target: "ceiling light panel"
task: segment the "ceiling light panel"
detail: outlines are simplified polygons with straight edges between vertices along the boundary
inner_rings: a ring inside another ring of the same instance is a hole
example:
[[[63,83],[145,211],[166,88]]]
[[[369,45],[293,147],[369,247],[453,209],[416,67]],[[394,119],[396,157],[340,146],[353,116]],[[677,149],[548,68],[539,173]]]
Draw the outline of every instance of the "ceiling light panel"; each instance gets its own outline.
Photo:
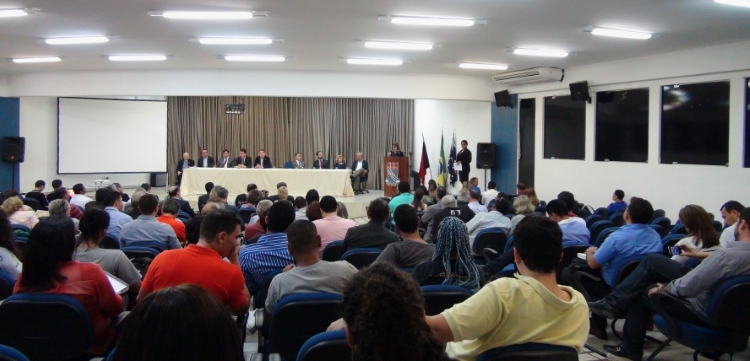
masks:
[[[625,30],[605,28],[593,28],[590,32],[594,35],[612,37],[641,40],[646,40],[652,37],[651,33],[636,31]]]
[[[398,59],[381,59],[359,58],[349,58],[345,60],[348,64],[359,65],[376,65],[395,66],[403,65],[403,61]]]
[[[561,58],[566,57],[570,54],[568,52],[553,50],[524,49],[513,49],[513,53],[517,55],[535,56],[546,57],[556,57]]]
[[[161,16],[165,18],[172,19],[197,20],[239,20],[250,19],[254,17],[253,11],[234,11],[236,12],[228,11],[165,11],[161,13],[152,13],[151,16]]]
[[[717,3],[729,5],[731,5],[750,8],[750,0],[713,0]]]
[[[286,57],[282,56],[255,55],[228,55],[223,58],[228,61],[254,62],[282,62],[286,61]]]
[[[499,64],[481,63],[469,63],[466,62],[458,64],[460,68],[469,69],[494,70],[508,70],[508,65]]]
[[[449,26],[466,27],[481,23],[474,19],[447,18],[427,17],[401,16],[381,16],[378,20],[390,22],[394,24],[409,25],[432,26]]]
[[[114,55],[107,58],[111,61],[120,61],[124,62],[131,61],[163,61],[167,59],[167,56],[163,55]]]
[[[0,18],[13,17],[18,17],[27,16],[29,13],[24,9],[0,9]]]
[[[35,63],[56,62],[60,62],[62,59],[59,57],[30,57],[28,58],[15,58],[11,60],[15,63]]]
[[[52,45],[57,45],[80,44],[84,44],[105,43],[109,41],[109,37],[99,36],[94,36],[90,37],[80,37],[58,38],[51,38],[45,39],[45,43]]]
[[[211,37],[206,37],[204,38],[198,38],[198,42],[205,45],[265,45],[270,44],[274,42],[274,40],[269,38],[233,38]]]
[[[383,49],[406,50],[429,50],[433,49],[433,43],[422,43],[400,42],[378,41],[365,41],[365,47],[377,49]]]

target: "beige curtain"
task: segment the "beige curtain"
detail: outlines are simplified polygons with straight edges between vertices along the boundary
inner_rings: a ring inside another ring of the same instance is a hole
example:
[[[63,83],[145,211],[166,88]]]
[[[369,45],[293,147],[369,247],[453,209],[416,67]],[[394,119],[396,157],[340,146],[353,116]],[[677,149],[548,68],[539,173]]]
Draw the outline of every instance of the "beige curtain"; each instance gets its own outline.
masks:
[[[224,148],[229,150],[232,158],[237,156],[240,148],[247,148],[249,155],[256,157],[259,149],[264,148],[276,168],[282,168],[285,162],[291,160],[296,152],[300,152],[308,168],[312,166],[316,151],[320,150],[333,166],[337,155],[342,155],[349,167],[357,151],[361,151],[369,164],[370,171],[367,185],[368,189],[382,189],[383,184],[382,159],[393,143],[398,142],[408,157],[413,149],[414,117],[414,101],[394,99],[322,98],[249,97],[168,97],[168,165],[170,182],[174,182],[176,165],[185,150],[190,153],[192,159],[197,159],[203,147],[207,148],[211,157],[218,158]],[[239,115],[225,114],[225,104],[241,103],[246,105],[246,113]]]

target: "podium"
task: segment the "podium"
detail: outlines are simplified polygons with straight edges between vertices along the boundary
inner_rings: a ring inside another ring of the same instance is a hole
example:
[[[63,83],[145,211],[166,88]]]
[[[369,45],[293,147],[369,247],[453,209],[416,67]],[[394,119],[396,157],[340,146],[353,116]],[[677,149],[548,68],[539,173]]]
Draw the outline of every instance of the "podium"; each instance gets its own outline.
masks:
[[[384,177],[385,177],[384,188],[384,195],[388,197],[392,197],[398,194],[398,183],[401,181],[409,181],[410,172],[409,163],[409,159],[406,157],[394,157],[386,156],[383,161]]]

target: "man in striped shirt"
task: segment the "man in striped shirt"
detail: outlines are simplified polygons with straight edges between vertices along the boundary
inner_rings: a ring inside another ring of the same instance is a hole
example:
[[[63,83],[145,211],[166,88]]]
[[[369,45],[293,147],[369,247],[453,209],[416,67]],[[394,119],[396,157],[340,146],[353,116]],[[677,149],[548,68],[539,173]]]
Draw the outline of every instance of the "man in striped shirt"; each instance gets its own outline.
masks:
[[[259,291],[266,275],[275,270],[281,269],[295,262],[288,251],[286,229],[295,221],[295,213],[293,205],[286,201],[279,201],[271,206],[264,220],[267,225],[267,233],[260,237],[257,242],[242,249],[239,256],[241,268],[248,288],[251,293]]]

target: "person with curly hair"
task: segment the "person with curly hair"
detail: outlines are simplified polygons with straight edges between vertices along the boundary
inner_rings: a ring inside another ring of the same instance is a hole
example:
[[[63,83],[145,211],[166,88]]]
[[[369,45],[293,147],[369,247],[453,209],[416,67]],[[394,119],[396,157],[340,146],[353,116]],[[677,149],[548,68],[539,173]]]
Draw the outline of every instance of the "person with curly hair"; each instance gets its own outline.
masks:
[[[441,224],[438,233],[435,252],[431,261],[422,263],[415,267],[412,275],[421,286],[430,285],[454,285],[464,287],[475,293],[477,292],[484,282],[482,275],[478,270],[474,261],[470,245],[467,227],[458,217],[446,217]]]

